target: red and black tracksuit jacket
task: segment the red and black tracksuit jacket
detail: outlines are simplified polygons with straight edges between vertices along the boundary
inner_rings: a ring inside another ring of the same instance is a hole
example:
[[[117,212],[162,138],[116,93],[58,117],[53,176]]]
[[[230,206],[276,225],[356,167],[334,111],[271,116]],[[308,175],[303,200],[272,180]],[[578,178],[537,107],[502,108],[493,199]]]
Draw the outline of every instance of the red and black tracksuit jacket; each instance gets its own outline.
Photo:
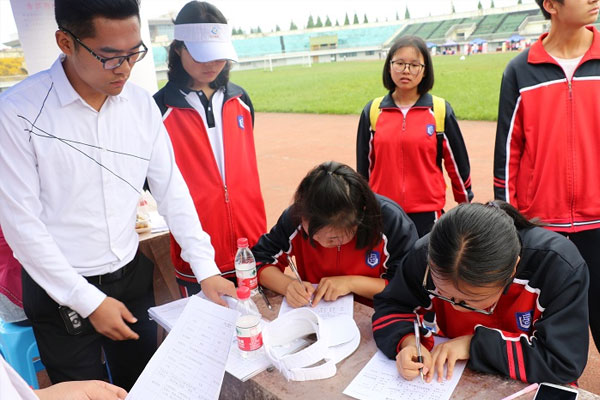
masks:
[[[215,261],[223,276],[234,276],[234,259],[237,248],[237,237],[247,237],[251,246],[266,230],[266,216],[259,180],[253,134],[254,112],[249,95],[240,87],[229,82],[225,88],[224,101],[222,108],[222,122],[225,174],[226,182],[223,182],[201,115],[185,100],[185,96],[175,84],[168,82],[154,97],[163,115],[163,122],[169,134],[172,143],[177,164],[188,186],[203,228],[210,236],[215,252]],[[171,254],[177,277],[190,282],[196,282],[193,272],[188,264],[180,258],[181,249],[172,236],[171,241]]]
[[[354,275],[382,278],[389,280],[393,275],[402,258],[406,255],[417,239],[417,233],[413,223],[399,206],[394,202],[382,196],[376,195],[380,205],[383,222],[383,230],[379,243],[373,248],[356,249],[356,238],[344,245],[331,248],[323,247],[315,241],[313,246],[310,242],[308,236],[303,230],[299,222],[293,222],[290,213],[290,208],[286,209],[270,232],[262,236],[256,245],[252,249],[257,263],[259,282],[262,268],[267,265],[275,265],[283,271],[288,264],[287,256],[295,256],[297,268],[302,280],[318,284],[323,277]]]
[[[516,275],[501,297],[492,315],[457,311],[449,303],[429,295],[422,285],[426,267],[429,235],[420,239],[404,261],[384,291],[374,297],[373,333],[377,345],[388,357],[394,358],[400,350],[400,345],[403,339],[414,332],[413,323],[416,314],[423,314],[429,311],[435,312],[437,325],[444,336],[451,338],[473,334],[470,349],[469,368],[482,372],[499,374],[526,382],[551,382],[563,384],[573,382],[582,374],[588,358],[588,302],[587,295],[589,280],[587,266],[572,242],[560,235],[542,228],[535,227],[518,231],[522,247]],[[421,329],[422,342],[430,351],[433,345],[433,337],[427,329]],[[429,278],[429,288],[433,287],[433,281]]]
[[[530,48],[513,59],[507,66],[502,79],[494,159],[494,184],[495,198],[509,202],[529,218],[538,217],[553,230],[565,232],[576,232],[600,227],[600,90],[600,34],[594,27],[588,27],[594,34],[592,45],[581,60],[570,84],[560,65],[547,53],[542,44],[545,34]]]
[[[432,212],[442,210],[445,204],[446,186],[441,168],[438,164],[438,150],[436,134],[436,126],[431,95],[426,93],[412,106],[405,117],[389,94],[384,97],[380,105],[380,113],[375,127],[371,126],[370,116],[371,100],[365,107],[360,117],[357,138],[357,171],[367,179],[373,191],[394,200],[408,213]],[[459,203],[469,202],[472,198],[469,158],[460,129],[450,104],[446,102],[445,130],[442,143],[442,156],[445,168],[450,178],[455,201]]]

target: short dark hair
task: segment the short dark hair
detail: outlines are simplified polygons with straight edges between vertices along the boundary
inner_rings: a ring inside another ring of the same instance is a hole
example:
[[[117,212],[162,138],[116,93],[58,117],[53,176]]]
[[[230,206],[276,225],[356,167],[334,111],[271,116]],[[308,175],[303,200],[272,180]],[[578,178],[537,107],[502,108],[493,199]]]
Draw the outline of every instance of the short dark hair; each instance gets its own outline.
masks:
[[[418,50],[423,56],[425,66],[424,68],[423,77],[417,88],[417,92],[421,95],[427,93],[433,88],[434,82],[434,70],[431,56],[426,44],[419,36],[402,36],[393,43],[388,52],[383,69],[383,86],[391,92],[395,90],[396,86],[391,76],[391,62],[392,58],[398,49],[405,47],[412,47]]]
[[[461,204],[444,214],[434,225],[429,238],[428,256],[432,274],[457,286],[461,282],[474,286],[507,285],[513,277],[513,270],[521,251],[521,244],[517,230],[540,226],[534,221],[529,221],[512,206],[506,202],[494,201],[485,205],[479,203]]]
[[[544,0],[536,0],[536,2],[540,8],[542,13],[545,18],[546,19],[550,20],[551,19],[551,15],[547,12],[543,6],[543,4]],[[564,4],[564,0],[554,0],[561,4]]]
[[[206,2],[191,1],[182,8],[175,19],[173,24],[210,23],[219,23],[226,24],[227,20],[216,6]],[[182,64],[180,54],[178,54],[184,46],[184,42],[179,40],[173,40],[169,47],[168,64],[168,77],[169,81],[174,83],[181,87],[187,87],[191,84],[192,78],[185,70]],[[226,86],[229,81],[229,74],[231,67],[231,62],[227,61],[226,65],[214,81],[209,84],[212,89],[216,89],[220,87]]]
[[[291,209],[291,214],[295,224],[300,224],[302,219],[306,220],[308,224],[308,237],[314,246],[313,237],[323,227],[330,226],[340,229],[352,229],[357,226],[356,235],[357,239],[356,248],[374,247],[381,240],[381,236],[383,223],[380,204],[364,178],[350,167],[344,164],[334,161],[329,161],[321,164],[311,170],[301,182],[296,191]]]
[[[139,6],[139,0],[55,0],[54,5],[55,13],[55,17],[58,27],[67,29],[80,39],[92,37],[95,35],[95,31],[93,19],[97,17],[103,17],[109,19],[126,19],[134,16],[140,19]]]

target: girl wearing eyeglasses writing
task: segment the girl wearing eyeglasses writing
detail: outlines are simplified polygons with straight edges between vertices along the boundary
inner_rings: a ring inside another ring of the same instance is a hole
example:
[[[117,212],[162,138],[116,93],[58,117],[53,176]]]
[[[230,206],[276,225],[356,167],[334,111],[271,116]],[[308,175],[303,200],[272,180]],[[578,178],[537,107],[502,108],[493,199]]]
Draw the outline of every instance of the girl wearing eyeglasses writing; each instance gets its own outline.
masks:
[[[445,202],[446,187],[442,170],[442,161],[451,181],[454,197],[457,203],[469,202],[473,197],[471,189],[469,159],[462,135],[450,104],[439,98],[439,103],[434,103],[434,97],[429,93],[434,83],[434,74],[431,56],[424,41],[417,36],[403,36],[391,46],[383,67],[383,84],[389,92],[385,97],[369,101],[361,114],[357,136],[357,171],[368,180],[373,191],[394,200],[404,209],[415,224],[420,237],[430,231],[433,224],[441,215]]]
[[[434,226],[430,234],[417,242],[388,286],[374,300],[373,333],[378,347],[390,358],[395,358],[399,373],[406,379],[415,379],[422,367],[428,383],[437,375],[437,380],[450,379],[456,360],[468,360],[468,367],[478,371],[503,375],[526,382],[550,382],[563,384],[575,381],[582,373],[587,361],[589,339],[588,335],[587,294],[589,279],[586,265],[574,245],[567,239],[526,220],[516,209],[506,203],[497,202],[487,204],[460,205],[446,213]],[[438,334],[448,337],[449,341],[433,348],[433,335],[428,329],[420,328],[424,363],[415,362],[417,354],[413,325],[414,317],[431,311],[435,312]]]

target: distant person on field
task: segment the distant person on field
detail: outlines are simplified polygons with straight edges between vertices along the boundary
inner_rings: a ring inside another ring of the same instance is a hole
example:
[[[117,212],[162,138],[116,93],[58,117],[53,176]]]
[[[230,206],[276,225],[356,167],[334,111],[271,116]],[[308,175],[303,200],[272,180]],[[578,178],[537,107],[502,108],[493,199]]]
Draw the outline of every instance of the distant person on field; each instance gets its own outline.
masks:
[[[455,200],[459,203],[470,202],[472,198],[469,158],[460,129],[450,104],[440,99],[445,105],[444,132],[439,132],[434,115],[433,99],[430,93],[434,82],[434,74],[431,56],[424,41],[417,36],[404,36],[397,40],[391,47],[383,68],[383,85],[390,92],[381,100],[376,125],[372,126],[371,112],[375,101],[368,102],[360,117],[357,136],[357,171],[367,179],[372,190],[397,202],[414,222],[420,237],[430,231],[434,223],[442,215],[446,194],[446,185],[442,169],[442,160],[450,178]]]
[[[373,193],[364,178],[348,166],[334,161],[321,164],[310,171],[300,183],[296,191],[292,205],[284,211],[270,232],[262,236],[252,250],[257,260],[259,282],[266,287],[285,296],[292,308],[307,305],[313,295],[312,305],[317,305],[320,300],[332,301],[351,292],[369,305],[374,295],[382,291],[400,263],[417,239],[416,229],[411,221],[397,204],[389,199]],[[302,284],[293,276],[283,273],[292,255],[295,259]],[[312,284],[318,284],[317,289],[313,288]]]
[[[509,202],[530,218],[537,217],[550,229],[561,233],[573,241],[586,261],[590,272],[589,311],[590,326],[596,346],[600,349],[600,183],[600,33],[590,25],[597,21],[600,4],[599,0],[536,0],[546,18],[551,20],[550,32],[542,34],[538,41],[508,64],[502,78],[494,159],[494,185],[495,197]]]
[[[259,179],[253,133],[254,117],[253,105],[244,89],[230,82],[229,75],[232,61],[237,61],[237,56],[231,40],[231,27],[218,9],[207,2],[191,1],[182,8],[175,20],[175,40],[170,44],[168,82],[154,97],[163,115],[163,120],[171,139],[177,164],[190,190],[199,218],[215,249],[215,260],[223,277],[235,278],[234,258],[237,250],[236,238],[247,237],[251,247],[266,230],[266,217]],[[171,254],[178,283],[184,297],[198,292],[201,288],[189,264],[182,259],[177,241],[171,239]]]

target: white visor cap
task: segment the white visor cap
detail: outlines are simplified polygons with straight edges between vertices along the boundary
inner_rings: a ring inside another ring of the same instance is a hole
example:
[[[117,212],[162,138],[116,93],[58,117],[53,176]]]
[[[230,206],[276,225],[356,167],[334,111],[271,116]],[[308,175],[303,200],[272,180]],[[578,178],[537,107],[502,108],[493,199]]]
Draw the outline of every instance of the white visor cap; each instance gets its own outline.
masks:
[[[337,370],[335,364],[352,354],[357,348],[360,342],[360,332],[353,318],[349,316],[338,316],[333,318],[323,319],[307,307],[296,309],[284,314],[273,321],[263,329],[263,340],[267,355],[275,367],[285,376],[287,380],[302,381],[324,379],[334,376]],[[314,333],[317,337],[317,341],[302,349],[297,352],[285,354],[280,348],[288,348],[293,341]]]
[[[174,39],[183,41],[189,53],[196,62],[208,62],[216,60],[224,60],[238,61],[237,55],[231,40],[231,28],[228,24],[208,23],[196,23],[192,24],[176,24],[174,30]]]

